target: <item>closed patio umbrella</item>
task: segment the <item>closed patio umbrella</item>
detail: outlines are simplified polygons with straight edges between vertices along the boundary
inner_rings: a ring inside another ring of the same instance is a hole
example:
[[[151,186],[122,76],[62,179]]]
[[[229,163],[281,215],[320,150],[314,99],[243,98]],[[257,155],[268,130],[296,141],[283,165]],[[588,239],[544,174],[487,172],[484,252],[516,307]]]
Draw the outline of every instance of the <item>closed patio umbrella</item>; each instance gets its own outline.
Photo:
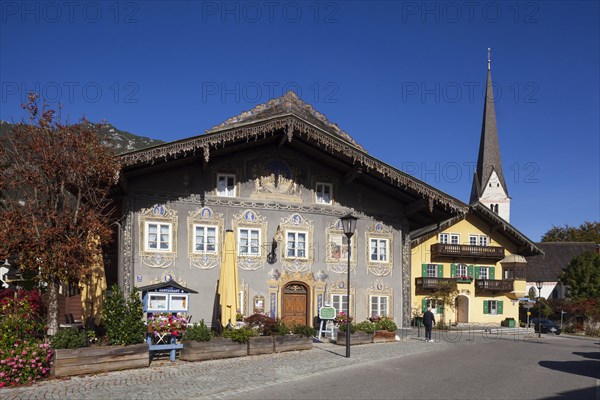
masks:
[[[103,258],[99,241],[97,236],[89,239],[88,245],[97,248],[97,253],[87,274],[80,279],[82,311],[82,321],[85,323],[89,317],[93,317],[96,324],[100,324],[103,298],[103,293],[107,288]]]
[[[228,230],[225,235],[224,245],[219,280],[218,290],[221,308],[221,322],[224,327],[230,322],[235,324],[238,305],[238,279],[237,260],[235,248],[235,241],[233,231]]]

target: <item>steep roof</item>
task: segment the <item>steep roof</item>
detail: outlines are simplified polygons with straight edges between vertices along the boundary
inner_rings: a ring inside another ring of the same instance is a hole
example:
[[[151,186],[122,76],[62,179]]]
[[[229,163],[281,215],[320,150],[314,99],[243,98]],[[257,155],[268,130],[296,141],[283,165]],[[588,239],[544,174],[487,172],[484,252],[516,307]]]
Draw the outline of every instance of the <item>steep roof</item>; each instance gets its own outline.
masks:
[[[290,92],[284,96],[267,102],[207,130],[205,134],[122,154],[120,158],[123,168],[122,176],[147,173],[151,169],[158,168],[169,163],[173,165],[184,161],[195,162],[199,159],[208,164],[212,157],[230,155],[240,150],[272,143],[279,147],[288,146],[317,157],[323,162],[335,161],[336,168],[342,173],[344,182],[348,183],[356,179],[368,179],[370,185],[377,185],[377,190],[382,190],[402,202],[404,210],[398,210],[398,214],[407,216],[411,230],[433,223],[438,223],[458,214],[462,214],[468,212],[468,206],[455,198],[370,155],[345,132],[301,100],[294,93]]]
[[[527,256],[527,281],[556,282],[566,269],[573,257],[578,256],[586,252],[596,252],[599,245],[593,242],[541,242],[536,244],[544,253],[543,255]]]
[[[469,213],[474,215],[493,228],[494,235],[500,235],[512,243],[517,247],[517,254],[525,256],[532,255],[539,255],[543,254],[543,250],[512,225],[478,201],[476,201],[469,206]],[[415,247],[425,241],[449,228],[467,217],[467,215],[458,215],[428,230],[423,229],[411,236],[411,246]]]
[[[230,118],[218,125],[206,131],[206,133],[210,133],[228,129],[235,128],[267,119],[274,116],[287,115],[294,115],[342,139],[363,150],[365,149],[357,143],[352,137],[338,127],[338,125],[329,121],[323,114],[317,111],[309,104],[302,101],[293,91],[289,91],[283,96],[272,99],[266,103],[258,105],[252,109]]]
[[[488,58],[488,68],[485,100],[478,158],[477,166],[474,177],[471,193],[470,202],[472,203],[480,199],[482,193],[494,170],[495,171],[506,194],[508,197],[508,190],[506,185],[501,162],[495,111],[490,64]]]

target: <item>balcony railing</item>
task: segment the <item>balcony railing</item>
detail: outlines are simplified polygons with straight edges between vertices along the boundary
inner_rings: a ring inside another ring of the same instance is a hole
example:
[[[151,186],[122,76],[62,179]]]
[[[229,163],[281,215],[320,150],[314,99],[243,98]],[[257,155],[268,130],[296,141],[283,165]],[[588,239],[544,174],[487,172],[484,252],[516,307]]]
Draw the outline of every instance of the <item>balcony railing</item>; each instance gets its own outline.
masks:
[[[514,290],[514,280],[498,280],[480,279],[476,279],[475,286],[476,290],[489,291],[506,292],[510,292]]]
[[[504,248],[497,246],[478,246],[466,245],[450,244],[439,243],[431,245],[431,261],[442,258],[465,259],[492,260],[498,261],[504,258]]]
[[[417,288],[424,289],[433,289],[437,288],[440,283],[445,282],[453,282],[457,279],[453,278],[448,278],[426,277],[417,277],[416,280],[416,284]]]

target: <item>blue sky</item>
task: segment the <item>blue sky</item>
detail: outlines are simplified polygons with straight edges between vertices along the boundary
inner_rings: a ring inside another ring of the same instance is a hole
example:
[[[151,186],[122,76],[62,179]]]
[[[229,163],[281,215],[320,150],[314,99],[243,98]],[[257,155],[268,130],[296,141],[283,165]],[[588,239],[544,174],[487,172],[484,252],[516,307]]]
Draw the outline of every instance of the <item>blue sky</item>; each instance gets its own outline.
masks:
[[[196,135],[234,115],[291,89],[360,142],[370,154],[427,182],[467,203],[480,137],[488,46],[492,49],[492,75],[496,90],[496,109],[503,166],[512,203],[511,223],[535,241],[553,225],[580,225],[584,220],[600,220],[599,2],[593,1],[396,1],[256,1],[126,1],[30,2],[1,0],[0,5],[0,119],[21,120],[20,105],[28,91],[37,90],[51,106],[62,102],[62,117],[77,120],[83,115],[93,121],[106,120],[119,128],[140,135],[169,141]]]

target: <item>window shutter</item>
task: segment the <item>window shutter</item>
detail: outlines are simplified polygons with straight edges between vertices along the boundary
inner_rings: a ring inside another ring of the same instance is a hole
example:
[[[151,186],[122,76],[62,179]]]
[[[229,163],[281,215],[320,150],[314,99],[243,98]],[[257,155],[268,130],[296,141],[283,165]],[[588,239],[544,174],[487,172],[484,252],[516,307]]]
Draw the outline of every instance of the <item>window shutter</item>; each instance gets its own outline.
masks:
[[[475,271],[475,279],[480,279],[480,267],[474,267]]]
[[[441,315],[443,314],[444,306],[442,305],[438,305],[437,310],[437,314]]]
[[[427,299],[422,299],[422,312],[425,313],[423,312],[427,311]]]
[[[472,265],[467,267],[467,272],[468,276],[473,277],[474,275],[474,268]]]
[[[503,301],[497,301],[497,311],[498,315],[504,314],[503,313]]]
[[[495,278],[495,267],[489,267],[489,279],[494,280]]]
[[[438,278],[442,278],[443,276],[443,265],[441,264],[439,265],[437,265],[437,273],[438,271],[437,276]]]
[[[489,314],[489,305],[488,301],[484,301],[483,304],[483,313],[485,314]]]
[[[422,264],[422,277],[427,277],[427,264]]]
[[[456,264],[451,264],[451,277],[456,277],[456,273],[457,267],[456,269]]]

